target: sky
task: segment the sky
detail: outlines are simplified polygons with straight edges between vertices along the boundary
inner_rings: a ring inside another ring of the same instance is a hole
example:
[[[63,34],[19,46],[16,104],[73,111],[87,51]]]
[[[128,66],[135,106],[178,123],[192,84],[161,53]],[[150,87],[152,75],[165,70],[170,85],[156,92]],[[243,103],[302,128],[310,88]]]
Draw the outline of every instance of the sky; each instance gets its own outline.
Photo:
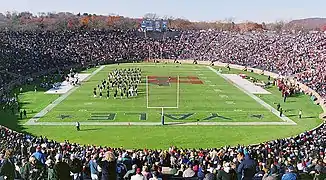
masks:
[[[323,9],[326,7],[326,0],[245,0],[159,0],[74,0],[0,0],[0,12],[4,13],[7,11],[18,11],[16,12],[28,11],[36,14],[39,12],[71,12],[76,14],[85,12],[105,15],[116,14],[131,17],[140,18],[147,13],[155,13],[160,16],[169,16],[187,19],[193,21],[213,21],[231,19],[235,22],[241,22],[250,21],[267,23],[282,20],[287,21],[297,19],[316,17],[326,17],[326,10]]]

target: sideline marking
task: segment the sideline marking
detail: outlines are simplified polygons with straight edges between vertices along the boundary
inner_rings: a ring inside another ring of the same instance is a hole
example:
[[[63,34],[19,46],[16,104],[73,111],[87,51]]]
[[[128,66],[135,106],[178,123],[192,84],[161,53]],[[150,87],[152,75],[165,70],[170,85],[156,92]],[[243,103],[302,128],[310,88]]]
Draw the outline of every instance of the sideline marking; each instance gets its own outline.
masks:
[[[202,122],[165,122],[166,125],[185,126],[214,126],[253,126],[270,125],[274,125],[272,126],[279,125],[283,125],[281,126],[288,125],[293,125],[292,123],[286,122],[204,122],[200,121]],[[161,122],[81,122],[79,123],[83,126],[131,126],[129,125],[138,126],[162,126]],[[74,126],[76,122],[37,122],[39,123],[27,124],[25,125],[42,126]]]
[[[286,122],[293,125],[297,125],[297,123],[296,123],[292,120],[286,116],[284,115],[281,117],[279,117],[279,112],[274,108],[255,95],[245,90],[239,86],[235,83],[230,83],[232,84],[239,89],[252,98],[257,102],[260,104],[275,115],[281,119],[285,122]],[[221,77],[228,82],[231,82],[228,78],[223,75],[213,68],[209,66],[205,66],[209,69],[214,72],[219,76]]]
[[[66,93],[62,95],[42,110],[29,120],[24,124],[26,125],[36,123],[38,120],[44,116],[50,111],[64,100],[71,94],[79,88],[81,86],[76,86]],[[87,81],[92,77],[102,70],[105,66],[106,65],[104,65],[100,67],[93,72],[87,77],[82,81]]]

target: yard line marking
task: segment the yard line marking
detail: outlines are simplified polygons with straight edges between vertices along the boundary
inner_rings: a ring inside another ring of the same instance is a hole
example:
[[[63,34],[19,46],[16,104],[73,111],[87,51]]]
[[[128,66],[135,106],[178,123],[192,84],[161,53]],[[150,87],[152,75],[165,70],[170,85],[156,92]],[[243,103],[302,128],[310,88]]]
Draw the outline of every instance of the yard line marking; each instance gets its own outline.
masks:
[[[284,115],[281,117],[279,117],[279,112],[274,108],[255,95],[251,93],[250,93],[239,86],[235,83],[230,83],[232,84],[249,96],[264,107],[275,115],[280,118],[285,122],[295,125],[297,125],[297,123],[296,123],[292,120],[286,116]],[[217,71],[211,67],[209,66],[205,66],[209,69],[227,81],[230,82],[230,80],[222,74]]]
[[[200,76],[205,75],[203,74],[197,74]]]
[[[36,122],[41,118],[47,114],[50,111],[64,100],[81,86],[76,86],[66,93],[62,95],[42,110],[29,120],[24,124],[32,124]],[[84,81],[87,81],[92,77],[102,70],[105,66],[103,65],[90,74],[87,78],[84,79]]]
[[[226,101],[226,104],[231,105],[236,104],[232,101]]]
[[[214,91],[218,92],[222,92],[222,90],[218,89],[214,89]]]
[[[214,87],[217,85],[212,84],[209,86]]]
[[[219,97],[224,98],[228,98],[228,96],[226,95],[219,95]]]

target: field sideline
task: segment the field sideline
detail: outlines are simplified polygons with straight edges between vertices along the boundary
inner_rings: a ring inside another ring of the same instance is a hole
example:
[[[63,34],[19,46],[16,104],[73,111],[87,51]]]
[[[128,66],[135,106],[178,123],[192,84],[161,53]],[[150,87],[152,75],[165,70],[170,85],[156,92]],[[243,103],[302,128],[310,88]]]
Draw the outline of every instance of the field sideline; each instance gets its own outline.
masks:
[[[247,123],[251,126],[153,126],[128,126],[127,121],[132,125],[143,122],[155,124],[160,124],[160,109],[147,109],[146,102],[146,85],[139,86],[140,96],[133,99],[93,99],[91,89],[105,78],[110,70],[119,67],[115,65],[107,66],[96,74],[39,120],[40,123],[62,123],[73,124],[77,119],[81,124],[112,123],[125,123],[126,126],[93,126],[82,126],[82,131],[76,132],[73,126],[28,126],[23,124],[56,99],[59,95],[46,95],[42,92],[25,92],[19,96],[23,108],[29,112],[28,118],[18,121],[16,116],[6,115],[7,121],[14,121],[21,130],[37,135],[45,135],[60,141],[66,139],[79,143],[107,145],[116,147],[121,145],[130,148],[140,148],[144,147],[153,148],[164,148],[173,144],[179,144],[184,147],[217,147],[228,144],[233,145],[255,143],[272,139],[294,135],[317,126],[322,121],[317,118],[322,108],[313,104],[309,97],[303,95],[295,97],[290,97],[286,103],[281,103],[282,99],[278,91],[274,86],[268,89],[271,94],[258,96],[266,103],[275,108],[279,101],[287,116],[295,122],[297,126],[274,126],[283,121],[253,99],[212,71],[205,66],[197,65],[184,65],[177,67],[173,65],[159,65],[155,68],[146,64],[137,64],[142,67],[144,76],[166,76],[197,77],[204,84],[194,84],[180,83],[180,104],[179,109],[165,109],[167,123],[174,123],[179,122],[185,125],[196,124],[197,118],[201,124],[226,124],[235,123],[239,125]],[[165,96],[172,98],[168,99],[157,96],[151,96],[151,104],[159,103],[169,107],[175,104],[176,96]],[[109,114],[114,119],[98,120],[90,117],[97,113]],[[163,87],[162,91],[173,93],[177,84],[171,84],[171,86]],[[267,77],[249,72],[245,72],[249,76],[267,81]],[[228,71],[222,67],[222,73],[238,74],[243,72],[238,70]],[[298,109],[303,109],[303,119],[299,120],[297,116]],[[256,123],[270,123],[272,126],[252,126]],[[121,64],[119,68],[135,66],[135,64]],[[158,90],[156,84],[151,84],[150,88]],[[217,117],[206,119],[216,113]],[[96,69],[87,70],[88,74]],[[61,119],[62,115],[69,117]],[[217,70],[221,67],[213,67]],[[146,119],[143,118],[146,113]]]

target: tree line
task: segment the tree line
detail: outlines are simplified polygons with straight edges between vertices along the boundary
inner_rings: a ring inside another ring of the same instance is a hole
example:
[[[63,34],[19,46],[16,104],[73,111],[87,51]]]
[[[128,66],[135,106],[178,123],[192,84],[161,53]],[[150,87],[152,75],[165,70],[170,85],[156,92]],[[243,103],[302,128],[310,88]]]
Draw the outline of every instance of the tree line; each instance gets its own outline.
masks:
[[[303,27],[286,27],[286,23],[282,21],[268,24],[263,23],[259,24],[254,22],[248,22],[237,24],[230,18],[222,21],[208,22],[200,21],[202,22],[192,22],[186,19],[170,17],[160,17],[154,13],[148,13],[143,16],[143,18],[132,18],[116,15],[109,15],[107,16],[94,14],[84,13],[73,14],[69,12],[50,13],[52,12],[45,13],[41,12],[36,15],[29,12],[7,12],[4,14],[0,13],[0,28],[10,30],[22,30],[26,31],[31,30],[57,30],[90,29],[138,29],[143,19],[149,19],[154,20],[163,19],[168,21],[168,28],[174,30],[202,30],[215,29],[227,31],[262,31],[264,30],[281,31],[285,29],[294,29],[303,30]]]

